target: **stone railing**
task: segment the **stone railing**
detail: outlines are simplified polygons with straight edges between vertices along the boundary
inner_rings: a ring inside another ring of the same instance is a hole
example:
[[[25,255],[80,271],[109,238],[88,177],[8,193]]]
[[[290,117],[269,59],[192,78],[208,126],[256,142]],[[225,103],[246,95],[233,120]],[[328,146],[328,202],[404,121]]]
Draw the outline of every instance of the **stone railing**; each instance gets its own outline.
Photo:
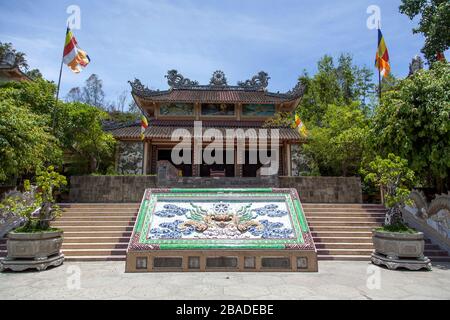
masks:
[[[294,188],[298,190],[301,201],[308,203],[362,203],[361,178],[307,177],[264,177],[252,178],[230,177],[225,178],[181,177],[173,177],[169,179],[161,179],[155,176],[75,176],[70,179],[70,194],[69,198],[71,202],[101,203],[120,202],[140,202],[145,189],[150,188],[249,188],[253,187],[270,188]]]
[[[411,199],[414,203],[410,206],[407,206],[402,210],[403,216],[407,223],[416,229],[421,231],[435,243],[439,244],[440,246],[450,252],[450,193],[448,194],[436,195],[434,199],[429,203],[423,193],[418,191],[413,191],[411,195]]]

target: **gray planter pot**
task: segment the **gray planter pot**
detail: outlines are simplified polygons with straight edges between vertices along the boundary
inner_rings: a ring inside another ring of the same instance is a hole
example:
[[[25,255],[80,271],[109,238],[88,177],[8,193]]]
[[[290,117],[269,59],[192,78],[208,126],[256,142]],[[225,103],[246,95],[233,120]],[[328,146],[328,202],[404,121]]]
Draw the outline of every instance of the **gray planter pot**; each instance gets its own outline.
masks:
[[[412,234],[388,232],[384,232],[373,230],[373,241],[376,253],[381,254],[393,259],[403,258],[418,259],[422,259],[424,256],[424,246],[425,248],[424,234],[420,232]]]
[[[57,232],[29,233],[18,233],[10,232],[7,236],[7,259],[24,259],[43,260],[54,255],[60,254],[63,241],[63,234],[62,230]]]

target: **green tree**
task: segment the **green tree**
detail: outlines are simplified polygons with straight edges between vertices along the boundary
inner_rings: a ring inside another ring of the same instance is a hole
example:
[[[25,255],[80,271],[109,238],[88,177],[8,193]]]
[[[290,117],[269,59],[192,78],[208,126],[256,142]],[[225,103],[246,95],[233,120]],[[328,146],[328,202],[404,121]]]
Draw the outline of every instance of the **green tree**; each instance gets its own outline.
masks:
[[[71,172],[81,174],[92,173],[106,170],[113,160],[115,145],[115,140],[112,135],[103,131],[101,122],[109,117],[107,113],[95,107],[77,102],[72,103],[60,103],[56,118],[56,135],[58,136],[64,150],[68,151],[73,157],[75,161],[76,172]]]
[[[385,225],[399,230],[406,229],[403,222],[400,207],[408,203],[411,189],[415,180],[415,176],[413,171],[409,169],[407,160],[390,153],[385,159],[379,156],[376,157],[374,161],[370,162],[367,170],[365,169],[361,170],[365,177],[366,183],[373,183],[382,190],[382,194],[385,195],[384,203],[390,208],[386,216]]]
[[[18,66],[21,70],[26,71],[30,68],[27,62],[25,53],[18,51],[13,47],[12,43],[4,43],[0,42],[0,61],[4,59],[5,58],[7,53],[12,53],[14,57],[14,66]]]
[[[0,181],[8,181],[24,174],[33,174],[37,170],[49,164],[60,164],[62,155],[55,139],[47,125],[47,118],[33,113],[25,102],[0,95]]]
[[[408,16],[411,20],[420,15],[420,19],[419,26],[412,31],[415,33],[422,33],[425,38],[425,44],[422,51],[429,63],[435,62],[437,53],[443,53],[449,48],[450,42],[450,2],[447,0],[402,0],[402,4],[400,6],[400,12]]]
[[[357,175],[359,170],[364,151],[366,138],[368,129],[368,119],[361,110],[358,101],[348,105],[339,106],[335,105],[329,105],[323,117],[321,126],[311,125],[306,124],[309,130],[309,135],[308,144],[304,145],[304,153],[315,161],[319,167],[320,175],[342,176]]]
[[[305,93],[298,108],[298,112],[303,120],[312,123],[316,125],[320,125],[322,118],[326,111],[329,105],[348,105],[355,101],[359,101],[362,109],[366,111],[370,98],[374,92],[374,85],[371,80],[373,75],[372,71],[364,67],[354,66],[352,57],[348,54],[343,54],[338,59],[337,67],[332,57],[325,55],[318,63],[318,72],[312,77],[306,72],[300,77],[299,81],[305,85]]]
[[[389,153],[395,153],[409,162],[411,168],[422,180],[424,184],[437,186],[439,191],[444,191],[446,179],[449,188],[450,163],[450,68],[448,63],[435,63],[430,70],[421,70],[412,76],[400,81],[396,87],[384,94],[381,104],[376,110],[370,129],[370,146],[368,150],[375,154],[385,156]]]

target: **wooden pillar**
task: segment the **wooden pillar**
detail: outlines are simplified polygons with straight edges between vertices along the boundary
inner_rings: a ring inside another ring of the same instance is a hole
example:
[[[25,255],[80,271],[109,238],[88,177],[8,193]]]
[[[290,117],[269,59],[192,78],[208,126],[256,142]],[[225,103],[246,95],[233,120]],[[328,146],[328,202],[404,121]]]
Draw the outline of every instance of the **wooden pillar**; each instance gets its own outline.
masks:
[[[143,163],[143,175],[147,175],[148,173],[148,168],[149,150],[149,142],[145,140],[144,145]]]
[[[286,160],[287,176],[292,176],[292,163],[291,148],[291,144],[286,144],[286,153],[285,151],[286,156]]]

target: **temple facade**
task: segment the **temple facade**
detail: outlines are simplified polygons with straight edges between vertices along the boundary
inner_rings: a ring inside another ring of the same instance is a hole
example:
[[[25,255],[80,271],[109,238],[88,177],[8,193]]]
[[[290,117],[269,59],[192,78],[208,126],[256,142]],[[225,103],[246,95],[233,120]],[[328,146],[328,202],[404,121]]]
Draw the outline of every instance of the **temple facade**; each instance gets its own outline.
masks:
[[[273,150],[277,150],[279,163],[275,175],[282,176],[295,175],[295,168],[292,164],[292,160],[302,142],[302,138],[295,128],[287,126],[268,126],[266,122],[279,112],[294,112],[303,94],[303,88],[299,82],[291,91],[284,93],[275,93],[267,91],[269,77],[266,72],[261,72],[249,80],[240,82],[236,85],[229,85],[223,71],[215,71],[208,85],[203,85],[184,77],[175,70],[170,70],[166,76],[169,87],[168,91],[152,90],[145,86],[137,79],[131,82],[132,95],[137,105],[148,119],[149,125],[145,132],[145,140],[141,141],[141,127],[139,123],[118,126],[109,130],[119,142],[116,157],[116,171],[121,174],[157,174],[160,166],[165,166],[174,175],[185,177],[258,177],[261,173],[261,169],[268,165],[258,151],[258,160],[254,160],[254,147],[252,136],[256,134],[258,141],[267,136],[266,154],[272,157]],[[219,152],[224,162],[213,163],[196,158],[195,149],[206,152],[212,141],[223,144],[223,149],[218,148],[211,154],[217,158]],[[189,160],[182,163],[173,160],[173,151],[175,146],[179,145],[181,140],[192,147],[192,154],[186,155],[184,150],[179,154]],[[244,140],[245,151],[238,151]],[[225,142],[233,142],[231,147],[225,147]],[[277,141],[276,147],[272,139],[276,137]],[[224,138],[217,141],[217,135]]]

